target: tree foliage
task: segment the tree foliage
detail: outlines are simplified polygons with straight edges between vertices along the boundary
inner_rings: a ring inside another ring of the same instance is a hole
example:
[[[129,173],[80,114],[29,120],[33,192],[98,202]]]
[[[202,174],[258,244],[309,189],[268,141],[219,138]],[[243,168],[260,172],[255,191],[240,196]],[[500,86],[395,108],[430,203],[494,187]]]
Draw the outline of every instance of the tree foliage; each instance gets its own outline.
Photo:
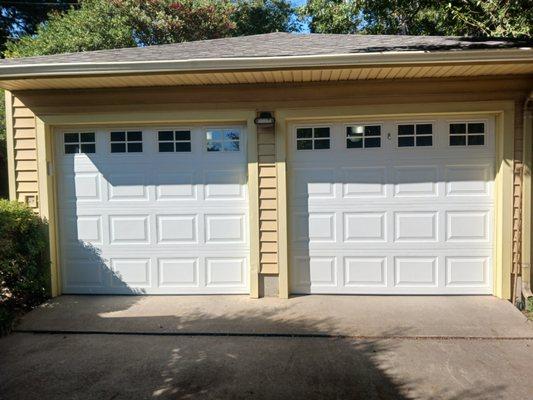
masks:
[[[50,14],[49,20],[39,26],[35,35],[26,35],[16,41],[8,42],[5,57],[23,57],[47,54],[84,51],[135,46],[128,20],[126,16],[118,12],[116,5],[112,2],[97,0],[83,0],[78,8],[71,8],[65,13],[54,12]]]
[[[276,32],[289,32],[297,30],[297,24],[293,17],[294,9],[287,0],[237,0],[233,3],[234,7],[231,18],[235,25],[235,29],[232,33],[233,36],[248,35]]]
[[[0,53],[5,49],[5,45],[8,39],[35,33],[37,26],[41,23],[46,20],[49,13],[54,10],[61,11],[67,10],[69,6],[77,3],[77,0],[49,0],[45,1],[35,0],[27,0],[23,1],[10,1],[0,2],[0,11],[1,15],[0,22]]]
[[[70,52],[172,43],[279,31],[294,31],[293,18],[293,9],[288,0],[219,0],[215,1],[203,0],[81,0],[79,7],[73,7],[63,13],[55,12],[50,15],[49,20],[38,26],[35,35],[26,35],[17,40],[8,43],[5,57],[19,57]]]
[[[361,2],[358,0],[308,0],[306,4],[297,11],[301,20],[308,24],[310,32],[315,33],[332,33],[341,34],[356,33],[360,31],[362,22],[361,17]]]
[[[300,18],[308,22],[311,32],[328,33],[406,34],[415,35],[447,35],[485,37],[491,36],[500,37],[533,37],[533,7],[530,0],[453,0],[447,1],[417,0],[309,0],[298,11]]]

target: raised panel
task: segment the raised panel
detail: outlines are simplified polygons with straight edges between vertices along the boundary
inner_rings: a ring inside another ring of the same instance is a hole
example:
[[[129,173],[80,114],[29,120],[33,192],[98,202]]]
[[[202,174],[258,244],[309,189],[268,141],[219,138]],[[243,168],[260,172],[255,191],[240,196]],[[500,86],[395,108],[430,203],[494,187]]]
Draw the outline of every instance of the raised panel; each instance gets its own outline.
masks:
[[[488,257],[446,257],[446,286],[452,287],[471,286],[484,286],[488,285]]]
[[[109,199],[115,201],[123,201],[146,200],[148,199],[148,193],[146,187],[146,183],[143,173],[137,174],[122,175],[114,174],[108,177],[107,176],[109,187]]]
[[[335,214],[331,213],[310,213],[308,223],[309,240],[312,242],[335,242]]]
[[[342,170],[343,182],[343,197],[347,198],[374,197],[386,197],[386,181],[385,168],[345,168]]]
[[[100,175],[97,173],[77,173],[74,177],[74,187],[75,189],[74,194],[77,201],[100,201]],[[72,176],[68,177],[68,176],[62,181],[65,186],[66,184],[67,194],[72,184]]]
[[[198,276],[199,278],[198,269],[198,258],[175,258],[171,259],[158,259],[158,267],[159,287],[196,287],[199,285]]]
[[[294,180],[295,193],[297,197],[314,198],[335,198],[334,188],[335,176],[334,169],[299,169],[294,171]]]
[[[344,213],[344,242],[382,242],[386,241],[386,220],[384,212],[362,212],[358,213]]]
[[[109,220],[110,232],[110,244],[148,244],[149,240],[149,231],[148,224],[149,216],[139,216],[135,215],[127,216],[122,215],[120,216],[110,216]]]
[[[157,237],[158,243],[164,244],[183,243],[192,243],[197,241],[197,219],[195,215],[161,215],[157,217]]]
[[[437,168],[432,166],[411,166],[407,167],[395,167],[395,196],[400,197],[420,197],[437,196],[437,185],[438,179]]]
[[[193,173],[177,173],[175,174],[159,174],[156,178],[156,198],[159,200],[171,200],[196,199],[196,191],[193,182]]]
[[[447,212],[446,236],[448,241],[488,241],[488,211],[477,212],[471,211],[463,211],[451,212]]]
[[[402,242],[402,241],[411,242],[437,241],[437,220],[438,220],[436,212],[399,212],[395,214],[395,224],[394,228],[395,236],[395,241]]]
[[[209,171],[205,172],[205,199],[243,199],[244,197],[243,179],[242,172],[237,170],[217,171]]]
[[[437,286],[437,257],[396,257],[394,274],[395,278],[395,286],[400,287],[432,287]]]
[[[112,285],[116,287],[145,287],[150,286],[150,259],[117,259],[111,259],[111,266],[114,274]]]
[[[79,216],[77,219],[77,238],[78,240],[95,244],[100,244],[102,241],[102,231],[101,216]]]
[[[61,264],[65,266],[66,286],[69,287],[92,287],[96,288],[103,287],[104,283],[103,281],[104,273],[109,269],[101,260],[89,259],[80,260],[64,258]]]
[[[455,165],[453,166],[447,166],[445,171],[446,183],[446,193],[450,196],[489,196],[489,176],[490,168],[486,165]]]
[[[206,242],[209,243],[227,243],[244,242],[244,215],[235,215],[227,214],[225,215],[206,215],[205,220]]]
[[[335,257],[317,257],[313,256],[309,258],[309,265],[311,284],[314,286],[337,286],[337,274],[336,261]]]
[[[208,287],[241,286],[245,286],[245,258],[206,258],[207,277],[207,281],[206,283]]]
[[[346,257],[344,261],[344,285],[348,287],[356,287],[360,286],[365,287],[373,286],[382,287],[386,286],[386,258],[380,257]]]

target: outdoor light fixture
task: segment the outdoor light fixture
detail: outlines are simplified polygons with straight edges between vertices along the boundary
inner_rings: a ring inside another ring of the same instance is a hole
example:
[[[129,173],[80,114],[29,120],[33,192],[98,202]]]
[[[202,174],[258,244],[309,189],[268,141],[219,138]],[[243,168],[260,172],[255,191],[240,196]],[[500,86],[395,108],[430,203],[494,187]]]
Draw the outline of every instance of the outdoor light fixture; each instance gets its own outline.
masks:
[[[275,122],[275,119],[270,112],[260,112],[258,117],[254,119],[254,123],[257,125],[262,126],[273,126]]]

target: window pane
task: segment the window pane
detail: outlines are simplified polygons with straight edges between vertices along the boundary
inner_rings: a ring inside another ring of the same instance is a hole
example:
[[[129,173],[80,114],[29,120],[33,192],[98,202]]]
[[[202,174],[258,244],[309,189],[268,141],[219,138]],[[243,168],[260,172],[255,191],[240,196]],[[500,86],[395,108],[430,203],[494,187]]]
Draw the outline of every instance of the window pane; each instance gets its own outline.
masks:
[[[176,152],[190,152],[191,150],[191,143],[187,142],[178,142],[175,144],[176,150]]]
[[[161,141],[172,141],[173,139],[173,131],[159,131],[158,134],[158,140]]]
[[[414,135],[414,125],[399,125],[398,128],[398,135],[402,136],[407,135]]]
[[[129,131],[131,132],[127,132],[127,140],[130,141],[142,141],[142,132],[140,131]]]
[[[416,134],[419,135],[427,135],[432,134],[432,125],[430,124],[417,124],[416,127]]]
[[[240,134],[238,131],[227,131],[225,132],[224,133],[224,139],[227,140],[239,140]]]
[[[460,124],[450,124],[450,132],[451,134],[455,134],[466,133],[466,124],[462,123]]]
[[[312,140],[298,140],[297,143],[297,150],[312,150]]]
[[[186,141],[191,140],[191,132],[189,131],[176,131],[175,134],[175,140],[180,141]]]
[[[484,123],[469,123],[468,126],[468,133],[472,134],[472,133],[476,134],[477,133],[484,133]]]
[[[318,139],[320,140],[315,140],[314,144],[314,148],[317,149],[329,149],[330,147],[330,140],[328,139]]]
[[[160,142],[159,145],[159,152],[174,152],[174,143],[170,142]]]
[[[81,140],[81,142],[95,142],[95,133],[89,132],[85,132],[87,133],[82,133],[80,134]]]
[[[468,145],[484,145],[484,135],[469,135],[468,138]]]
[[[111,132],[111,141],[125,141],[125,132]]]
[[[126,145],[123,143],[112,143],[111,146],[111,152],[114,153],[124,153],[126,150]]]
[[[79,152],[79,145],[77,144],[68,144],[66,145],[65,146],[65,154],[74,154]]]
[[[414,145],[414,137],[410,137],[408,136],[406,137],[399,137],[398,140],[398,146],[401,147],[413,147]]]
[[[230,141],[228,142],[224,142],[224,147],[223,145],[224,151],[239,151],[239,142],[237,141]]]
[[[416,137],[416,146],[432,146],[432,136],[418,136],[420,137]]]
[[[368,138],[365,138],[365,147],[368,148],[376,148],[380,147],[381,143],[381,138],[377,137],[378,138],[372,137]]]
[[[67,143],[77,143],[79,140],[79,134],[77,133],[65,133],[64,136],[64,142]]]
[[[95,153],[95,144],[81,144],[81,153]]]
[[[363,139],[361,138],[357,138],[353,137],[355,138],[347,138],[346,144],[347,148],[362,148],[363,146]]]
[[[347,127],[347,137],[361,137],[363,136],[364,128],[363,126],[350,126],[352,127]]]
[[[138,152],[142,152],[142,143],[128,143],[127,148],[130,153]]]
[[[312,129],[310,128],[299,128],[301,129],[297,129],[297,138],[311,138],[312,136]]]
[[[314,131],[314,137],[317,138],[329,138],[330,134],[330,129],[326,127],[322,127],[320,128],[315,128]]]
[[[462,146],[466,145],[466,136],[461,135],[459,136],[450,136],[450,146]]]
[[[365,135],[368,136],[379,136],[381,133],[381,126],[365,126]]]
[[[215,140],[222,141],[222,132],[218,131],[208,131],[210,132],[206,132],[206,139],[209,140]]]
[[[220,142],[207,142],[207,151],[212,152],[217,152],[222,150],[222,143]]]

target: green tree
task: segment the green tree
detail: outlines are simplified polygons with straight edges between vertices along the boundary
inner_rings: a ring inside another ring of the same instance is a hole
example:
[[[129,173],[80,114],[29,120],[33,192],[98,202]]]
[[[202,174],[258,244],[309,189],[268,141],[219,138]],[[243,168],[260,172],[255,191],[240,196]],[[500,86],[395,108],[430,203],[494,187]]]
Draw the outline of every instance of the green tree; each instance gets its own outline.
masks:
[[[119,13],[125,17],[132,29],[133,40],[140,45],[152,45],[218,38],[230,36],[235,28],[235,23],[231,21],[230,16],[233,10],[233,6],[231,2],[224,0],[215,1],[201,0],[155,0],[151,1],[139,0],[113,0]]]
[[[172,43],[278,31],[287,31],[295,29],[293,22],[293,9],[287,0],[154,0],[81,0],[78,7],[72,7],[65,13],[55,12],[50,15],[49,20],[39,25],[35,35],[26,35],[7,44],[6,57],[19,57],[70,52]]]
[[[63,11],[68,9],[69,5],[75,5],[78,0],[49,0],[45,1],[37,0],[26,0],[22,1],[12,0],[5,0],[0,3],[0,52],[4,51],[7,40],[13,38],[28,34],[33,34],[40,23],[46,20],[49,13],[54,10]]]
[[[355,33],[360,31],[362,22],[361,17],[362,3],[358,0],[308,0],[306,4],[297,10],[298,16],[303,22],[308,24],[310,32],[315,33],[329,33],[342,34]]]
[[[54,12],[49,15],[49,20],[43,23],[38,27],[35,35],[26,35],[15,41],[8,42],[5,57],[21,57],[70,52],[84,51],[135,46],[127,16],[120,13],[116,5],[112,2],[97,0],[83,0],[79,8],[71,8],[65,13]]]
[[[258,34],[274,32],[289,32],[296,31],[298,27],[294,17],[294,9],[288,1],[284,0],[237,0],[234,4],[234,10],[229,18],[235,23],[235,28],[231,35],[236,36]]]
[[[308,20],[311,32],[328,33],[406,34],[415,35],[447,35],[485,37],[493,36],[500,37],[533,37],[533,8],[530,0],[453,0],[447,1],[417,0],[308,0],[306,5],[298,10],[300,18]]]

